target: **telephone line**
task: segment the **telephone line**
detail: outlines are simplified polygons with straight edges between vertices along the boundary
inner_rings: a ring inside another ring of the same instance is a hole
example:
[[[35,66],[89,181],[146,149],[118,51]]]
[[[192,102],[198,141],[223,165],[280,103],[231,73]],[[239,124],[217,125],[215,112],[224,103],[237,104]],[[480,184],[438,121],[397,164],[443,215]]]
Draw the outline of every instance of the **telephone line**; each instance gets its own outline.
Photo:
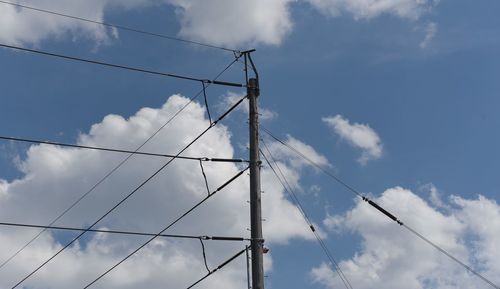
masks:
[[[319,235],[301,203],[285,176],[274,157],[270,151],[266,143],[262,139],[262,142],[271,159],[275,165],[281,176],[281,179],[280,177],[275,169],[271,164],[269,160],[261,149],[260,152],[264,158],[266,162],[274,174],[285,190],[292,198],[303,218],[320,245],[324,252],[327,257],[334,266],[335,269],[340,278],[347,289],[353,289],[352,285],[348,279],[343,272],[338,263],[335,259],[327,246]]]
[[[14,227],[29,228],[38,228],[54,230],[71,231],[85,231],[93,233],[102,233],[123,235],[140,236],[155,236],[158,234],[152,233],[148,233],[131,231],[117,230],[88,229],[73,227],[54,226],[50,226],[30,224],[18,223],[0,222],[0,226]],[[204,235],[202,236],[187,235],[171,234],[161,234],[157,237],[175,238],[188,239],[212,240],[219,241],[249,241],[249,239],[241,237],[211,236]]]
[[[224,262],[222,263],[216,268],[210,271],[204,276],[198,280],[188,287],[185,289],[190,289],[192,288],[203,281],[207,278],[233,261],[238,257],[248,250],[248,247],[246,247],[246,248],[240,251]]]
[[[197,45],[231,52],[240,54],[239,50],[232,49],[220,46],[189,40],[181,38],[158,33],[151,32],[139,29],[121,25],[113,24],[101,21],[94,20],[86,18],[62,13],[49,10],[12,2],[0,0],[0,3],[30,10],[63,17],[81,21],[100,25],[117,29],[136,33],[155,37]]]
[[[131,153],[126,157],[119,163],[109,171],[97,182],[93,186],[77,199],[67,208],[58,215],[50,224],[50,226],[54,224],[73,208],[78,204],[98,187],[126,163],[134,154]],[[161,126],[140,145],[134,152],[137,152],[143,147],[158,134],[168,125],[180,114],[200,96],[203,90],[199,90],[197,94],[190,98],[188,102],[184,105],[177,111]],[[41,235],[45,232],[46,229],[42,230],[32,238],[18,250],[0,264],[0,270],[13,259],[25,249]],[[227,71],[241,56],[239,56],[233,60],[220,72],[213,79],[217,79]],[[211,85],[208,83],[207,88]]]
[[[244,85],[242,84],[223,81],[212,80],[204,79],[181,75],[156,71],[135,67],[104,62],[90,59],[82,58],[60,54],[43,51],[41,50],[25,48],[17,46],[0,43],[0,47],[13,49],[21,51],[59,58],[74,61],[87,63],[97,65],[114,68],[137,72],[154,75],[179,79],[183,80],[200,82],[208,84],[212,84],[217,85],[235,87],[244,87]]]
[[[467,265],[463,262],[446,251],[430,240],[407,225],[406,224],[402,224],[402,226],[422,240],[432,246],[439,251],[465,268],[470,272],[472,273],[487,283],[492,287],[498,289],[500,289],[500,287],[485,277],[481,274],[477,272],[471,267]]]
[[[197,203],[192,207],[172,222],[163,229],[157,234],[153,236],[129,254],[107,270],[91,282],[84,287],[84,289],[88,288],[94,284],[117,267],[139,251],[146,246],[155,239],[192,212],[202,204],[224,188],[235,180],[245,172],[250,167],[248,167],[242,170],[210,194]]]
[[[138,186],[128,194],[91,225],[87,229],[91,229],[98,223],[131,197],[133,195],[146,184],[159,174],[165,168],[173,162],[177,157],[172,158],[158,169]],[[179,156],[204,135],[220,121],[237,107],[247,96],[243,97],[202,132],[182,149],[178,152],[176,156]],[[34,274],[76,241],[87,232],[84,231],[74,238],[68,243],[48,259],[22,279],[13,286],[12,289],[17,287]]]
[[[295,148],[287,144],[272,134],[270,131],[263,127],[261,127],[263,131],[276,141],[290,150],[304,159],[317,168],[343,186],[353,193],[362,198],[363,196],[361,193],[351,186],[338,177],[327,170],[322,166],[319,165]]]
[[[401,220],[378,204],[358,191],[324,168],[303,154],[299,151],[275,136],[268,130],[264,128],[262,128],[265,133],[278,142],[303,158],[332,178],[350,191],[355,194],[374,208],[399,225],[407,230],[415,236],[430,245],[456,263],[475,275],[490,286],[496,289],[500,289],[500,287],[489,279],[463,262],[441,247],[411,227],[402,222]]]
[[[70,144],[58,142],[50,141],[45,141],[25,138],[21,138],[5,136],[0,136],[0,140],[4,140],[29,143],[42,144],[57,146],[85,149],[103,151],[111,152],[132,154],[137,155],[142,155],[160,157],[166,157],[170,158],[175,157],[175,155],[169,154],[162,154],[156,153],[135,151],[118,149],[101,147]],[[180,159],[200,161],[223,162],[233,162],[237,163],[244,162],[249,162],[242,159],[218,158],[198,157],[180,156],[176,157]]]

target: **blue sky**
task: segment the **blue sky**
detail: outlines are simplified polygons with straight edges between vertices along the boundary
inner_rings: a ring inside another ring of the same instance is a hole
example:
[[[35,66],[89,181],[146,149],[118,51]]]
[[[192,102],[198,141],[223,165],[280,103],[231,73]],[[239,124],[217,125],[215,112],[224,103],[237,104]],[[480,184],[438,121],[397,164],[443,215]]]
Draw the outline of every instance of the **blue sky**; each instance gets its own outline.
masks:
[[[500,160],[499,76],[500,72],[499,3],[483,1],[344,0],[256,1],[254,6],[242,1],[123,1],[105,0],[91,6],[83,0],[70,3],[49,0],[20,2],[42,8],[204,42],[241,49],[257,48],[253,56],[261,77],[261,106],[273,116],[261,123],[284,140],[312,148],[309,152],[345,181],[371,197],[498,284],[500,274],[496,248],[500,226],[500,207],[498,203]],[[13,136],[133,149],[186,99],[173,94],[191,97],[201,88],[201,84],[77,63],[2,49],[0,53],[1,86],[0,135]],[[485,284],[355,199],[351,193],[264,136],[286,171],[307,211],[355,288],[438,288],[488,288]],[[203,78],[212,78],[234,58],[232,53],[121,31],[117,33],[99,27],[0,4],[0,42],[31,48]],[[119,156],[83,155],[79,152],[2,142],[0,146],[0,218],[11,221],[46,223],[116,162]],[[322,264],[327,261],[277,181],[267,171],[262,184],[270,204],[264,210],[271,254],[268,259],[266,287],[343,288],[334,273]],[[151,184],[153,199],[142,193],[101,226],[157,230],[165,223],[157,218],[173,218],[177,206],[167,203],[167,213],[156,203],[178,200],[178,207],[186,207],[197,199],[196,186],[179,180],[202,177],[180,164]],[[159,288],[164,285],[185,287],[200,274],[198,261],[189,261],[193,272],[171,264],[172,255],[189,260],[193,244],[157,243],[113,277],[95,285],[99,288]],[[91,237],[26,284],[30,288],[67,288],[68,284],[83,284],[141,240],[102,239]],[[195,228],[224,233],[223,219],[234,235],[244,231],[246,212],[235,212],[235,204],[245,207],[244,180],[231,189],[240,198],[214,199],[212,206],[188,219],[178,231],[198,234]],[[233,113],[217,132],[200,141],[206,142],[190,152],[246,157],[247,132],[245,111]],[[30,250],[0,270],[0,288],[6,288],[24,274],[67,238],[57,233],[47,235]],[[172,153],[206,122],[201,102],[191,109],[148,148],[159,152]],[[119,194],[131,189],[159,163],[138,157],[101,190]],[[74,226],[87,225],[117,198],[92,196],[60,223]],[[212,115],[223,112],[229,101],[245,91],[212,86],[208,91]],[[4,260],[37,231],[2,229],[0,238],[7,248],[0,256]],[[216,288],[219,283],[245,287],[242,261],[201,288]],[[208,166],[209,182],[221,184],[237,167]],[[243,82],[242,64],[237,63],[220,79]],[[215,264],[229,250],[219,245],[209,245],[209,261]],[[123,283],[117,280],[147,266],[154,266]],[[164,191],[164,185],[191,192],[188,197],[177,192]],[[54,277],[58,269],[70,267],[68,276]],[[159,263],[147,264],[156,253],[164,257]],[[86,264],[96,267],[96,272],[84,272]],[[174,270],[164,277],[158,267]],[[150,205],[159,210],[144,213]],[[138,123],[128,117],[140,115]],[[200,219],[208,221],[205,227],[199,224]],[[221,213],[209,213],[220,206]],[[63,153],[62,160],[53,156]]]

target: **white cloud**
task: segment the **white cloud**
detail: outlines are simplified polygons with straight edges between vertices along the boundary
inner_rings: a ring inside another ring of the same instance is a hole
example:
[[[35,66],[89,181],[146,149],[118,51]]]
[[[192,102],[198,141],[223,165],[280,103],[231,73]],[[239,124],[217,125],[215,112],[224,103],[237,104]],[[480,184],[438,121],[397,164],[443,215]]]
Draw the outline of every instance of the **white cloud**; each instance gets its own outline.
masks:
[[[220,45],[238,45],[263,43],[264,44],[279,45],[283,39],[292,29],[292,22],[290,18],[289,4],[295,0],[261,0],[249,1],[215,0],[211,1],[201,0],[169,0],[167,1],[178,8],[178,14],[181,20],[181,26],[180,35],[189,38]]]
[[[0,14],[0,41],[15,44],[37,44],[41,41],[50,37],[59,38],[69,35],[73,37],[91,38],[98,43],[104,42],[108,39],[106,29],[101,26],[93,24],[47,14],[16,7],[1,3]],[[88,1],[54,1],[42,0],[40,1],[25,1],[22,3],[28,6],[32,5],[43,9],[52,10],[75,15],[86,18],[94,19],[98,21],[102,21],[104,16],[104,10],[107,1],[93,1],[91,5]]]
[[[442,199],[441,197],[441,193],[435,185],[431,183],[424,185],[420,187],[420,190],[423,191],[427,192],[429,195],[429,199],[432,205],[433,205],[437,208],[445,208],[443,209],[449,208]]]
[[[436,23],[432,22],[430,22],[426,25],[425,30],[425,36],[423,40],[419,44],[422,49],[427,48],[429,44],[436,35],[438,31],[438,27]]]
[[[235,47],[241,47],[261,44],[270,45],[280,45],[293,28],[293,20],[291,16],[291,5],[301,0],[267,0],[244,1],[222,0],[96,0],[92,1],[78,0],[71,1],[57,0],[25,0],[23,4],[98,21],[105,21],[106,13],[111,10],[123,10],[164,5],[170,5],[175,9],[180,22],[179,36],[184,38],[216,45]],[[38,44],[45,39],[68,37],[73,40],[80,38],[93,40],[97,44],[109,43],[110,39],[118,38],[118,31],[98,25],[14,7],[0,3],[0,41],[15,44]],[[436,5],[439,0],[302,0],[310,4],[325,14],[335,16],[344,13],[352,14],[355,19],[370,19],[386,13],[409,19],[416,19]],[[436,32],[436,24],[430,23],[427,29],[427,35],[421,45],[426,46]]]
[[[322,190],[320,186],[316,185],[311,185],[308,190],[308,193],[313,195],[317,200],[319,196],[319,195]]]
[[[352,124],[345,118],[340,115],[337,115],[333,117],[325,117],[321,120],[326,123],[334,132],[354,146],[362,150],[362,154],[358,161],[364,166],[368,161],[378,159],[382,156],[383,150],[383,146],[379,136],[369,125],[356,123]]]
[[[432,9],[438,2],[438,0],[306,0],[312,5],[325,14],[333,16],[338,16],[344,13],[348,13],[353,15],[355,19],[370,19],[385,14],[391,14],[403,18],[415,20],[419,18],[424,13]]]
[[[349,259],[341,261],[340,266],[355,288],[418,289],[457,288],[490,288],[487,284],[468,272],[463,268],[374,209],[363,201],[358,201],[355,207],[343,215],[329,216],[324,222],[335,232],[349,232],[357,234],[361,237],[360,249]],[[385,191],[379,198],[373,200],[401,218],[403,222],[424,235],[459,259],[471,265],[498,284],[500,280],[499,254],[497,248],[500,238],[497,233],[500,229],[500,206],[494,201],[481,196],[474,200],[468,200],[458,197],[450,197],[451,204],[455,205],[451,212],[444,214],[431,207],[422,199],[408,190],[397,187]],[[311,271],[312,279],[328,288],[341,288],[340,280],[326,264],[322,264]]]
[[[224,95],[223,94],[221,104],[218,106],[225,109],[230,106],[231,106],[241,99],[245,94],[236,93],[232,92],[228,92],[228,93]],[[272,120],[278,117],[278,113],[274,111],[265,108],[259,107],[259,115],[260,113],[259,120],[264,121]],[[249,111],[249,103],[246,99],[242,104],[242,105],[237,108],[237,110],[241,111],[248,115]]]
[[[4,179],[0,179],[0,197],[7,192],[8,186],[8,185],[7,181],[3,180]]]
[[[475,261],[479,266],[483,268],[487,276],[493,276],[496,284],[500,283],[500,252],[497,245],[500,244],[500,235],[497,233],[500,232],[500,207],[496,201],[480,196],[474,200],[466,199],[456,196],[451,196],[451,202],[459,207],[460,213],[456,215],[458,219],[467,226],[467,230],[471,231],[475,238],[472,244],[475,250]]]
[[[271,142],[273,143],[268,143],[268,147],[272,154],[278,159],[284,162],[292,168],[299,170],[305,167],[314,167],[312,164],[300,156],[295,152],[285,147],[281,144],[276,142]],[[297,139],[290,135],[288,135],[284,141],[287,145],[293,148],[318,165],[324,167],[332,167],[327,158],[323,155],[315,150],[312,146],[305,143]],[[286,177],[292,180],[298,180],[298,175],[296,176],[288,176]],[[294,170],[290,171],[294,173]]]
[[[295,138],[290,135],[287,135],[287,139],[285,141],[286,144],[295,149],[302,154],[312,161],[320,166],[326,167],[330,167],[331,165],[328,160],[325,156],[319,153],[311,146]],[[293,152],[287,149],[287,154],[289,154],[291,164],[297,167],[303,166],[308,165],[306,166],[311,166],[311,164],[305,160],[299,157]],[[295,155],[292,157],[291,155]]]
[[[217,0],[210,1],[188,0],[104,0],[91,1],[79,0],[74,1],[52,0],[31,0],[21,3],[26,5],[99,21],[104,21],[106,11],[110,9],[133,9],[148,6],[169,4],[175,7],[181,24],[179,35],[186,38],[218,45],[240,46],[246,44],[262,44],[279,45],[283,39],[293,28],[288,5],[295,0],[269,0],[247,1]],[[118,33],[114,30],[109,30],[99,25],[33,11],[26,9],[1,4],[0,17],[0,41],[17,44],[36,44],[47,38],[59,38],[64,36],[90,38],[99,43],[107,43],[110,35],[116,37]]]
[[[40,224],[47,224],[120,161],[124,156],[119,154],[35,144],[28,149],[26,158],[20,161],[24,176],[11,182],[0,181],[0,220]],[[198,162],[177,160],[98,225],[113,229],[156,232],[207,195]],[[167,283],[169,287],[182,288],[205,274],[199,241],[159,239],[137,254],[96,284],[93,288],[164,288]],[[84,285],[135,248],[145,238],[89,234],[87,239],[67,250],[25,283],[29,288],[70,288]],[[248,178],[244,175],[200,207],[168,232],[183,234],[248,236]],[[79,137],[78,144],[131,149],[136,147],[166,121],[171,115],[188,102],[187,98],[175,94],[160,109],[144,108],[128,119],[115,115],[107,115],[103,121],[92,126],[90,132]],[[87,226],[156,170],[166,160],[140,156],[136,156],[59,221],[57,225]],[[271,246],[286,242],[292,238],[313,239],[298,210],[285,198],[283,189],[267,168],[262,173],[264,232],[267,244]],[[142,150],[163,153],[175,153],[209,125],[203,106],[192,104]],[[60,248],[64,238],[60,234],[45,234],[0,271],[0,288],[7,288]],[[194,156],[233,157],[234,152],[229,129],[221,124],[211,130],[184,154]],[[198,287],[203,288],[237,287],[246,285],[245,263],[244,258],[217,273]],[[0,228],[0,260],[5,260],[35,234],[37,230]],[[242,169],[231,163],[206,163],[205,168],[212,191]],[[222,243],[206,241],[208,264],[213,268],[241,248],[244,244]],[[300,178],[300,170],[284,163],[283,168]],[[268,255],[266,267],[270,270],[271,260]]]

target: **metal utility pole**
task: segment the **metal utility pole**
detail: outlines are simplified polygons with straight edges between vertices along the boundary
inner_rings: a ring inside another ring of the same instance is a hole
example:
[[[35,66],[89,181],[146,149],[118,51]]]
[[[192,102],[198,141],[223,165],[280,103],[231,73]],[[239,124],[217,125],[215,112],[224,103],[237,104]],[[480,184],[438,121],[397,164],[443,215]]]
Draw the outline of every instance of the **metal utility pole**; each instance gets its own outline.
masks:
[[[259,153],[259,140],[258,105],[259,87],[258,78],[250,78],[248,82],[247,91],[249,102],[250,160],[250,209],[251,231],[252,282],[252,289],[264,289],[263,253],[264,241],[262,234],[261,196],[260,173],[261,163]]]

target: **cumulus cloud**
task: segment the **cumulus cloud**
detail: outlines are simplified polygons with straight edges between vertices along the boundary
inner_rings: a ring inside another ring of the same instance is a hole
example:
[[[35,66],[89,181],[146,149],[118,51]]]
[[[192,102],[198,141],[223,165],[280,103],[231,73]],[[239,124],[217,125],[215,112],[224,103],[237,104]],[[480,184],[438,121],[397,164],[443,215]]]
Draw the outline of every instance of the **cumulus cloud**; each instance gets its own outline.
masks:
[[[433,205],[437,208],[441,208],[444,209],[449,208],[442,199],[441,194],[441,193],[435,185],[431,183],[424,185],[420,187],[420,190],[428,193],[429,195],[429,199],[432,205]]]
[[[19,164],[24,176],[12,181],[0,181],[0,220],[40,224],[47,224],[125,157],[118,154],[33,144]],[[103,228],[156,232],[207,195],[198,162],[176,160],[98,225]],[[170,239],[158,239],[96,284],[94,288],[144,288],[185,287],[198,277],[206,274],[201,256],[201,249],[198,241]],[[83,286],[123,257],[146,239],[142,237],[113,236],[102,234],[89,234],[50,263],[24,284],[31,288],[69,288]],[[248,236],[248,178],[245,174],[167,232],[178,234]],[[79,144],[134,149],[189,100],[175,94],[160,108],[143,108],[127,120],[119,115],[108,115],[77,140]],[[90,224],[163,164],[166,160],[142,156],[135,156],[57,223],[56,225],[84,227]],[[313,239],[307,227],[298,225],[303,221],[297,208],[286,199],[282,188],[267,168],[262,173],[263,203],[264,235],[269,246],[288,242],[292,238]],[[190,106],[143,148],[145,152],[176,153],[209,125],[203,106],[195,103]],[[6,288],[19,280],[62,246],[74,233],[51,232],[43,235],[0,271],[0,288]],[[235,157],[228,127],[218,124],[185,153],[185,155],[215,157]],[[245,263],[243,259],[228,266],[201,284],[200,288],[238,287],[246,284]],[[38,231],[16,228],[0,228],[0,260],[6,260]],[[205,163],[205,170],[212,191],[243,168],[231,163]],[[243,244],[210,242],[206,241],[208,264],[212,268],[242,248]],[[286,170],[300,177],[299,169],[282,162]],[[266,256],[266,267],[269,271],[272,260]]]
[[[267,146],[272,154],[279,159],[283,160],[290,167],[296,169],[290,171],[290,175],[286,177],[294,183],[298,184],[298,175],[293,175],[294,172],[299,171],[303,168],[311,165],[311,163],[306,160],[281,144],[276,142],[272,142]],[[332,167],[328,160],[325,156],[318,152],[311,146],[297,139],[290,135],[287,135],[284,141],[287,145],[299,152],[306,157],[312,161],[320,166],[327,167]]]
[[[331,165],[326,157],[318,152],[311,146],[297,139],[290,135],[287,135],[287,139],[285,141],[286,144],[295,149],[306,157],[311,160],[315,163],[321,166],[329,167]],[[289,154],[291,164],[295,166],[295,167],[299,167],[303,166],[310,165],[307,161],[299,157],[294,153],[287,149],[287,153],[281,152],[284,154]],[[293,153],[294,157],[291,156]]]
[[[487,284],[458,265],[432,247],[420,240],[362,201],[359,201],[353,209],[342,215],[328,216],[325,223],[332,231],[338,233],[354,233],[361,237],[360,249],[349,259],[340,262],[340,266],[355,288],[378,288],[397,289],[401,288],[418,289],[429,289],[446,288],[450,289],[467,288],[490,288]],[[481,196],[470,200],[452,196],[448,202],[453,208],[451,212],[444,214],[431,207],[428,203],[410,191],[397,187],[385,191],[380,197],[373,199],[378,203],[398,216],[408,225],[420,232],[459,259],[469,264],[498,284],[500,280],[499,254],[496,248],[500,238],[497,233],[500,228],[500,206],[494,201]],[[311,275],[314,281],[321,284],[326,288],[341,288],[340,280],[326,263],[313,268]]]
[[[60,38],[65,37],[91,39],[99,44],[108,42],[110,36],[117,36],[115,31],[107,29],[102,26],[94,24],[34,11],[1,3],[0,16],[0,41],[18,45],[21,44],[38,44],[43,40],[50,38]],[[152,0],[143,0],[137,1],[127,0],[123,1],[113,0],[102,0],[92,1],[78,0],[74,1],[54,0],[30,0],[21,2],[21,4],[68,14],[103,22],[106,8],[119,8],[123,9],[136,8],[144,5],[151,4]]]
[[[427,48],[429,44],[436,35],[438,31],[438,27],[436,23],[432,22],[430,22],[426,25],[425,30],[425,36],[423,40],[419,44],[422,49]]]
[[[169,3],[178,7],[177,11],[181,21],[181,26],[180,35],[189,38],[221,45],[241,45],[251,43],[255,44],[260,43],[274,45],[279,45],[283,39],[292,29],[292,21],[290,17],[289,4],[295,0],[267,0],[245,1],[221,0],[208,1],[200,0],[168,0]]]
[[[245,45],[280,45],[293,28],[293,20],[291,16],[291,5],[299,0],[266,0],[244,1],[220,0],[102,0],[89,1],[81,0],[69,1],[55,0],[26,0],[21,3],[27,5],[103,22],[107,11],[119,9],[123,10],[164,5],[169,5],[175,9],[180,22],[179,36],[192,40],[233,47],[241,47]],[[98,44],[107,43],[113,38],[118,37],[118,32],[98,25],[55,16],[1,4],[0,15],[0,41],[16,44],[37,44],[48,38],[60,38],[65,37],[91,39]],[[370,19],[386,13],[409,19],[417,19],[436,5],[439,0],[302,0],[329,16],[337,16],[347,12],[357,19]],[[427,35],[421,45],[425,46],[436,33],[436,25],[432,23],[427,27]]]
[[[343,139],[349,142],[353,146],[362,150],[362,154],[358,161],[364,166],[368,161],[378,159],[382,156],[383,150],[383,146],[379,136],[369,125],[356,123],[352,124],[347,119],[340,115],[337,115],[333,117],[325,117],[321,120],[328,125],[331,129]]]
[[[331,16],[338,16],[345,13],[352,14],[357,19],[370,19],[385,14],[389,14],[408,19],[415,20],[419,18],[424,13],[432,9],[438,2],[438,0],[306,0],[311,4],[322,12]]]
[[[103,0],[91,1],[79,0],[70,2],[59,0],[54,1],[44,0],[37,1],[29,0],[21,4],[99,21],[104,21],[106,11],[112,9],[129,9],[159,5],[170,5],[175,8],[181,24],[179,35],[186,38],[218,45],[236,46],[246,44],[260,44],[279,45],[283,39],[292,30],[292,22],[290,18],[289,3],[294,0],[274,0],[242,1],[220,0],[207,1],[193,0],[124,0]],[[108,41],[110,36],[117,37],[117,32],[95,24],[46,14],[3,4],[0,13],[0,40],[10,43],[19,44],[36,44],[47,38],[59,38],[64,36],[89,38],[99,43],[104,43]]]
[[[222,100],[220,104],[219,103],[219,108],[226,107],[234,104],[244,96],[244,94],[236,93],[232,92],[228,92],[228,93],[222,96]],[[260,116],[259,118],[261,121],[265,121],[272,120],[278,117],[278,113],[274,111],[265,108],[259,107],[259,112]],[[249,111],[249,104],[247,100],[245,100],[243,104],[237,108],[237,110],[241,111],[248,115]]]

